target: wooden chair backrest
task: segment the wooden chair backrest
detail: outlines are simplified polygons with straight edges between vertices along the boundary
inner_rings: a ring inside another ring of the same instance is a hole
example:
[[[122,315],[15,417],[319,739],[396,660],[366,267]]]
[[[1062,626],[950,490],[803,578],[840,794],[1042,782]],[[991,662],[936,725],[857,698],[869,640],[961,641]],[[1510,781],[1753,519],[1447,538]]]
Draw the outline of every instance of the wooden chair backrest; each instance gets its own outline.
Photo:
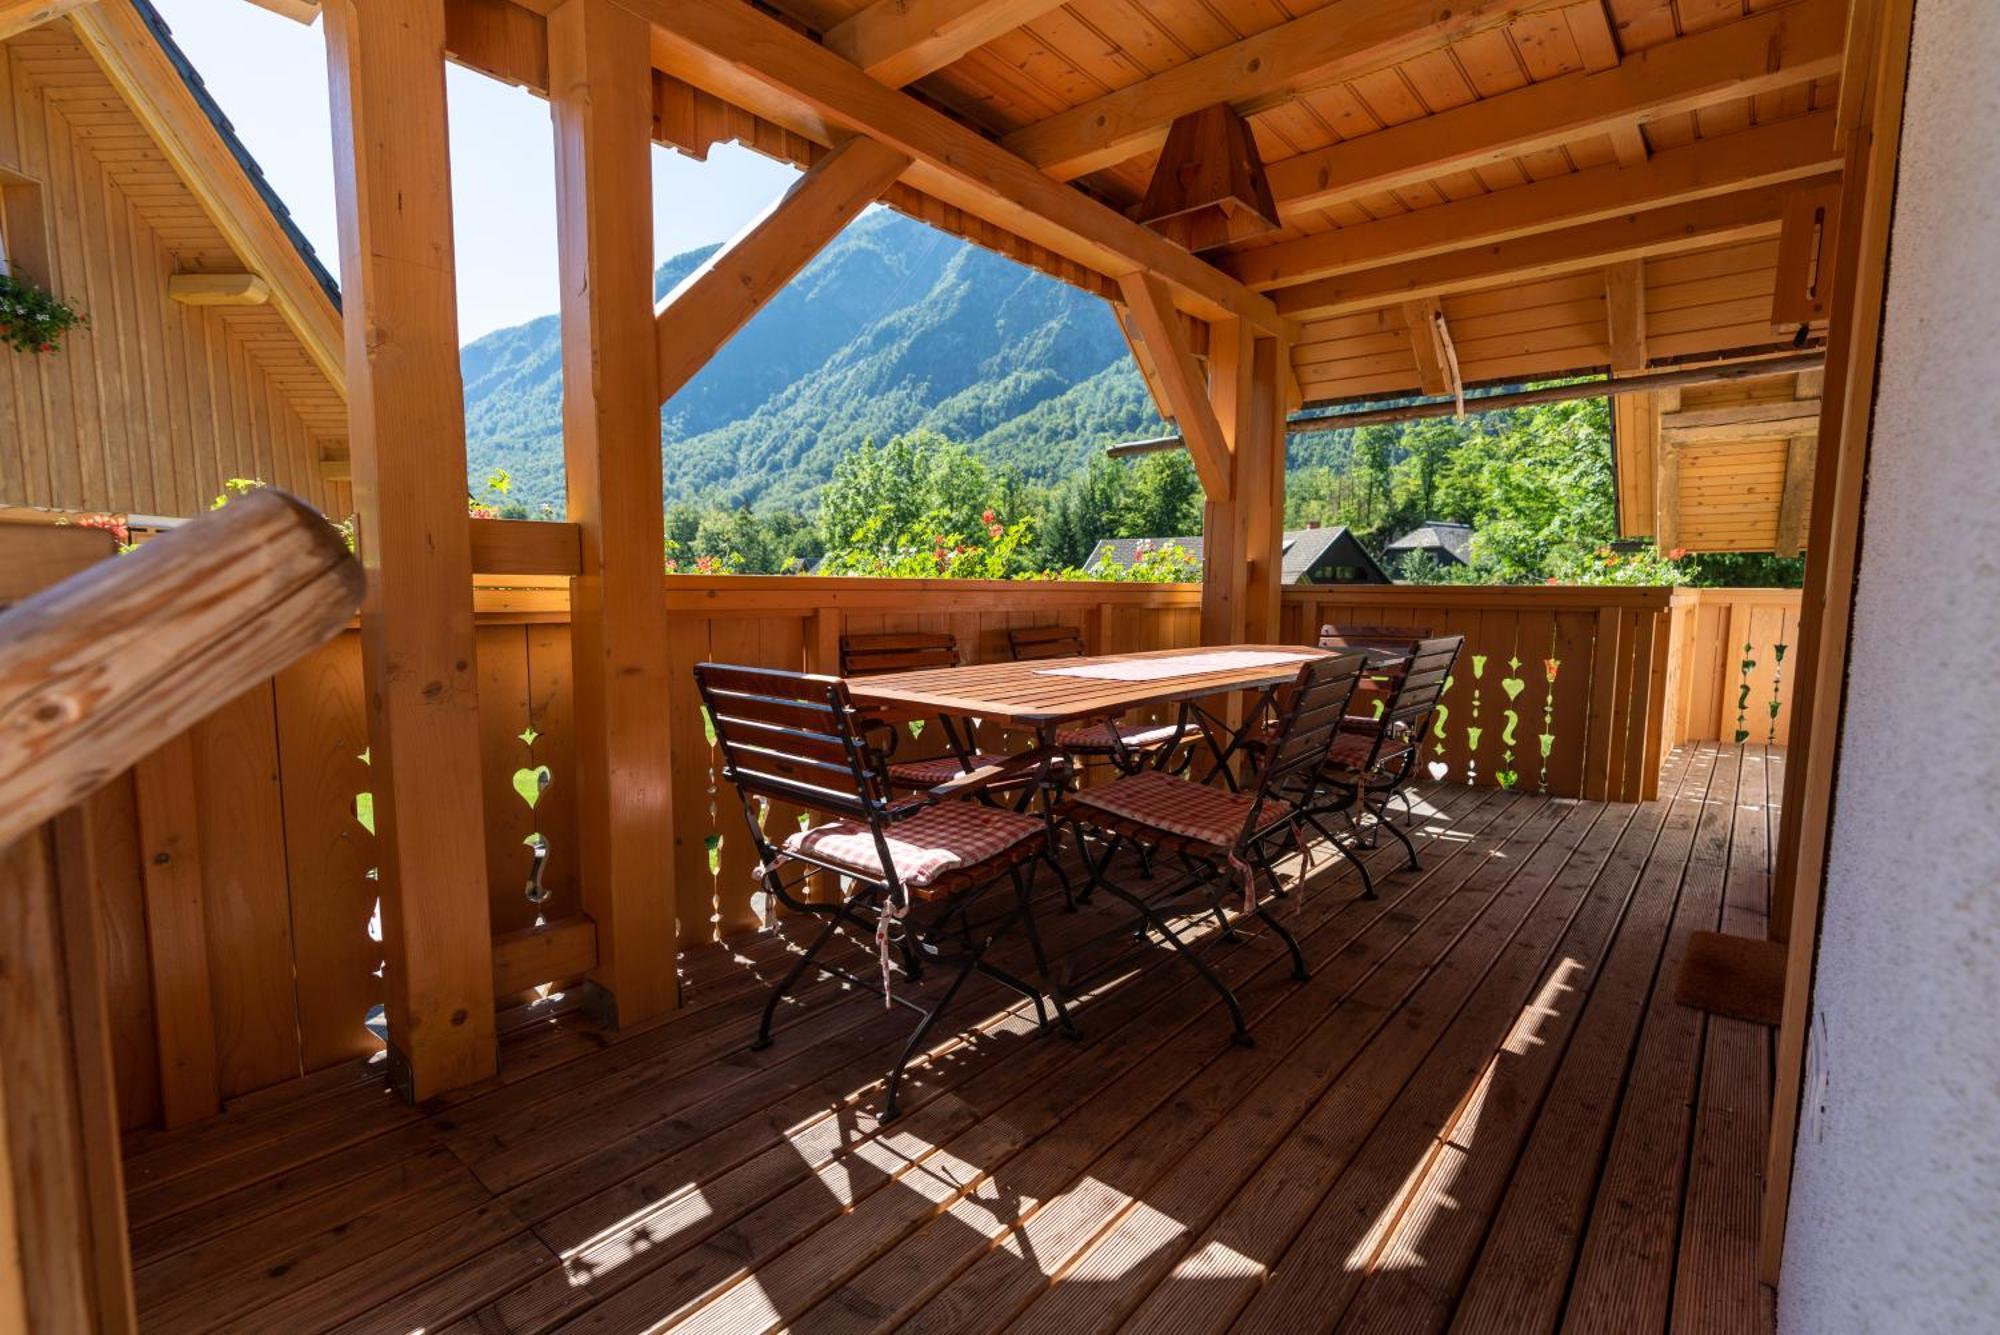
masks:
[[[1397,680],[1391,698],[1382,716],[1370,768],[1396,774],[1399,783],[1414,764],[1465,641],[1461,634],[1418,641]]]
[[[1082,635],[1079,628],[1063,625],[1009,629],[1008,636],[1011,657],[1016,661],[1023,661],[1084,656],[1085,650]]]
[[[840,643],[841,676],[862,677],[889,673],[959,666],[961,661],[955,636],[947,632],[886,632],[842,636]]]
[[[1280,716],[1257,784],[1256,797],[1246,835],[1258,825],[1261,810],[1269,799],[1309,787],[1313,777],[1325,760],[1367,663],[1366,655],[1354,653],[1313,660],[1303,665]]]
[[[1341,624],[1329,624],[1321,626],[1318,647],[1325,649],[1338,649],[1348,647],[1374,648],[1378,647],[1407,648],[1433,635],[1430,627],[1407,626]]]
[[[723,775],[746,799],[755,796],[873,822],[885,804],[888,787],[880,756],[864,742],[844,680],[780,670],[703,662],[694,667],[697,685],[723,757]]]

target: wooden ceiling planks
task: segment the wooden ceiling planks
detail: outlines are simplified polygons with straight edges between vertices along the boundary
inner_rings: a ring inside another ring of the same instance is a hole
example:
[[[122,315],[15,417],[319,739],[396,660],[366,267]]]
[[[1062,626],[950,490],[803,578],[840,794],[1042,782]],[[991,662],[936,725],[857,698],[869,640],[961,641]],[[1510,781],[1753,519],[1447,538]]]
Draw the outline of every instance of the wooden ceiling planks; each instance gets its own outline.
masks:
[[[1757,307],[1770,293],[1768,223],[1751,218],[1788,179],[1825,170],[1821,128],[1837,101],[1845,0],[1469,0],[1448,10],[1365,0],[778,0],[765,8],[893,87],[908,82],[913,101],[878,108],[900,124],[932,107],[1123,210],[1142,198],[1171,114],[1224,92],[1247,117],[1279,198],[1283,228],[1220,252],[1220,267],[1273,294],[1280,311],[1306,320],[1292,355],[1305,394],[1403,392],[1420,383],[1418,361],[1337,333],[1327,315],[1362,314],[1436,296],[1451,320],[1469,378],[1599,367],[1610,356],[1601,268],[1643,254],[1651,361],[1768,345],[1775,339]],[[944,157],[922,154],[887,202],[1108,296],[1136,254],[1123,234],[1070,245],[1046,225],[1052,197],[1016,172],[966,174]],[[703,86],[721,131],[807,166],[847,124],[821,96],[778,107],[731,50],[729,62],[673,70]],[[1594,292],[1541,303],[1527,295],[1572,268]],[[1570,264],[1558,252],[1569,235],[1596,247]],[[1520,264],[1475,263],[1474,242]],[[1678,259],[1723,266],[1696,274]],[[1189,269],[1168,277],[1185,293]]]

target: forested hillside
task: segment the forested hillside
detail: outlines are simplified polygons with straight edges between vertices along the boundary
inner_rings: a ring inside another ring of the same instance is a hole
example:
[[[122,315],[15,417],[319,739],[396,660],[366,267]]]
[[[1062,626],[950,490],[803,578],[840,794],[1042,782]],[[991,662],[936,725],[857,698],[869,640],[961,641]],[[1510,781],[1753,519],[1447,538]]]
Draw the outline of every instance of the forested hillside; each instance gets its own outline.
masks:
[[[1093,445],[1160,430],[1159,422],[1107,305],[1073,287],[879,208],[859,218],[770,303],[665,407],[665,500],[697,497],[726,506],[802,508],[832,474],[836,460],[859,445],[922,428],[965,444],[983,461],[1033,482],[1054,482],[1080,468]],[[531,512],[561,505],[560,356],[554,315],[481,338],[463,350],[470,467],[475,480],[501,467],[513,478],[511,499]],[[655,275],[661,295],[714,252],[709,247],[671,258]]]

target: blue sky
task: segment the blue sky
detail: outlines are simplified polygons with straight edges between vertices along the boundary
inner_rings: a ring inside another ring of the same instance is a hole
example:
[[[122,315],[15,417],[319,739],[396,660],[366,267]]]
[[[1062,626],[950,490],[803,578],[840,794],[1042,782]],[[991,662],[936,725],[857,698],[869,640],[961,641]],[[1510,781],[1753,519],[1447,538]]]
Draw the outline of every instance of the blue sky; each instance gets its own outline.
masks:
[[[557,304],[552,140],[547,104],[530,94],[454,67],[447,67],[461,340],[552,312]],[[309,28],[251,5],[210,0],[153,0],[221,106],[328,266],[338,271],[324,44],[319,24]],[[719,146],[703,164],[657,147],[654,151],[655,254],[661,258],[729,237],[796,179],[792,169],[733,146]]]

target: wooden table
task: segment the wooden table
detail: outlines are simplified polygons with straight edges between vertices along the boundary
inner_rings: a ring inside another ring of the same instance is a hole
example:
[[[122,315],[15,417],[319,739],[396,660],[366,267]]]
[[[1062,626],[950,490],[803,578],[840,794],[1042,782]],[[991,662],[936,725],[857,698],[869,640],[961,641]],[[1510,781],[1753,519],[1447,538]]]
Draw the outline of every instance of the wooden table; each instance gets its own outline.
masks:
[[[1277,689],[1294,682],[1304,661],[1333,656],[1331,652],[1308,646],[1258,644],[1173,649],[1091,657],[982,664],[849,679],[850,698],[863,707],[975,717],[1038,735],[1038,747],[1010,760],[1025,769],[1043,762],[1056,748],[1056,728],[1114,717],[1134,708],[1172,704],[1182,706],[1181,727],[1194,729],[1208,744],[1215,761],[1214,773],[1227,774],[1228,761],[1240,747],[1241,734],[1232,734],[1225,745],[1215,739],[1216,718],[1195,703],[1202,698],[1240,691],[1256,691],[1267,700]],[[1094,665],[1189,658],[1232,652],[1282,653],[1294,656],[1286,661],[1146,680],[1122,680],[1068,676],[1066,670]]]
[[[1110,717],[1132,708],[1184,702],[1241,690],[1267,691],[1294,681],[1305,660],[1332,656],[1331,652],[1307,646],[1259,644],[1172,649],[1092,657],[983,664],[906,672],[849,680],[849,695],[860,705],[979,717],[1013,728],[1052,735],[1054,727]],[[1062,674],[1064,670],[1093,665],[1192,657],[1238,651],[1294,654],[1290,661],[1142,681],[1085,678]]]

